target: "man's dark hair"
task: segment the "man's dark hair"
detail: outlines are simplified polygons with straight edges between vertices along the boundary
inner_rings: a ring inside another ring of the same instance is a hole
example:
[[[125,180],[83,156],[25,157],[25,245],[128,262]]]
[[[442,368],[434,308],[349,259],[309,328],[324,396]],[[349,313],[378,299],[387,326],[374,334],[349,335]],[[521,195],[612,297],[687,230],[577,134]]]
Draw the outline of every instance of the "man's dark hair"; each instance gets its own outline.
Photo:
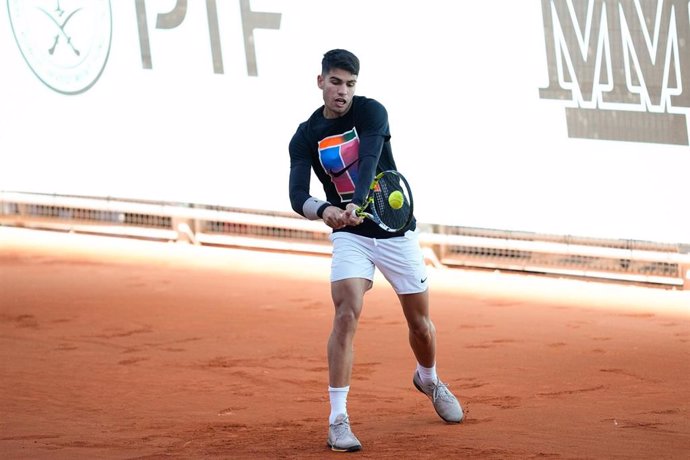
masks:
[[[326,74],[333,69],[339,69],[347,71],[354,75],[358,75],[360,63],[358,58],[352,53],[343,49],[334,49],[325,53],[322,60],[322,75]]]

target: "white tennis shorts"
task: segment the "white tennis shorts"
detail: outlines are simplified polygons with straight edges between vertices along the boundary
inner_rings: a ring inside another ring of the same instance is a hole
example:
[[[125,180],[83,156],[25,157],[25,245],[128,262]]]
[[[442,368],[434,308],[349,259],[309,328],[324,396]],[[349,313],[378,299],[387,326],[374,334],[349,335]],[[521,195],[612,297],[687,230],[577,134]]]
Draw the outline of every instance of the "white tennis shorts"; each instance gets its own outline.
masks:
[[[386,239],[378,239],[366,237],[345,232],[336,232],[329,235],[333,245],[333,250],[331,266],[331,282],[352,278],[364,278],[373,282],[375,270],[377,267],[398,294],[411,294],[425,291],[428,286],[427,274],[422,251],[419,244],[417,231],[409,231],[403,236]]]

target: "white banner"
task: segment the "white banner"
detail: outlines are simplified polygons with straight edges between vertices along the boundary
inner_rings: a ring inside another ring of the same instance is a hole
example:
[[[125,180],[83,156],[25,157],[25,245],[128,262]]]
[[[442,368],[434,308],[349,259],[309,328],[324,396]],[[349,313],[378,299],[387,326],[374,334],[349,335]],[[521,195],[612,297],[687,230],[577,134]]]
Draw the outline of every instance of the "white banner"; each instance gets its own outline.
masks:
[[[289,159],[287,145],[297,126],[323,102],[315,81],[324,51],[345,47],[359,56],[362,64],[356,93],[380,100],[389,110],[393,148],[399,168],[410,180],[415,197],[417,218],[422,222],[523,231],[689,243],[690,235],[690,150],[687,144],[690,89],[688,0],[566,0],[470,2],[447,0],[351,0],[345,4],[328,0],[7,0],[0,10],[0,60],[3,69],[0,90],[0,190],[159,200],[289,211],[288,188]],[[323,192],[314,178],[313,194],[323,198]]]

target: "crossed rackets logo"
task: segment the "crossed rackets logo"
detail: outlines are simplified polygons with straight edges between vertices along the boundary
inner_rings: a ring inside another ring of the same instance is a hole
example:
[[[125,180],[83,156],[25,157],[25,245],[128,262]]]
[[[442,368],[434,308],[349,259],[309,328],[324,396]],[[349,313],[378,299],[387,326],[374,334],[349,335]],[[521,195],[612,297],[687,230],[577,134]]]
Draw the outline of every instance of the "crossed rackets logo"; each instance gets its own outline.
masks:
[[[60,1],[56,0],[56,8],[52,13],[40,7],[39,10],[49,17],[54,24],[58,29],[58,31],[54,38],[54,42],[48,51],[50,55],[53,55],[60,38],[63,36],[67,43],[76,56],[80,56],[80,52],[74,45],[72,42],[72,38],[65,30],[66,25],[75,14],[83,9],[80,7],[67,14],[66,18],[62,19],[62,18],[66,12],[60,6]],[[62,22],[58,21],[62,20]]]
[[[110,51],[112,32],[112,18],[110,0],[6,0],[11,25],[18,46],[26,62],[35,75],[46,85],[57,92],[65,94],[79,94],[93,86],[104,70]]]

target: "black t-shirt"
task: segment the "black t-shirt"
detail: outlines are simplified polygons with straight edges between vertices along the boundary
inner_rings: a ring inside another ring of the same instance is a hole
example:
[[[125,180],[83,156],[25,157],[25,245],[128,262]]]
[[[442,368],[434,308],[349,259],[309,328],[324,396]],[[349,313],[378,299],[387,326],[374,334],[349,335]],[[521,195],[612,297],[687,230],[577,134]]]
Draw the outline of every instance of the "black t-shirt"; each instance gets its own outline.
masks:
[[[298,213],[304,216],[303,207],[305,202],[310,199],[310,181],[312,168],[323,186],[328,202],[343,209],[350,202],[360,205],[364,202],[373,178],[377,172],[396,168],[390,144],[390,133],[386,108],[376,100],[354,95],[349,111],[341,117],[330,119],[323,117],[323,106],[316,110],[307,121],[300,124],[289,145],[291,164],[289,189],[292,208]],[[385,231],[366,218],[362,224],[354,227],[349,226],[335,231],[344,231],[375,238],[388,238],[401,235],[405,232],[393,233]],[[415,229],[413,224],[407,229]]]

